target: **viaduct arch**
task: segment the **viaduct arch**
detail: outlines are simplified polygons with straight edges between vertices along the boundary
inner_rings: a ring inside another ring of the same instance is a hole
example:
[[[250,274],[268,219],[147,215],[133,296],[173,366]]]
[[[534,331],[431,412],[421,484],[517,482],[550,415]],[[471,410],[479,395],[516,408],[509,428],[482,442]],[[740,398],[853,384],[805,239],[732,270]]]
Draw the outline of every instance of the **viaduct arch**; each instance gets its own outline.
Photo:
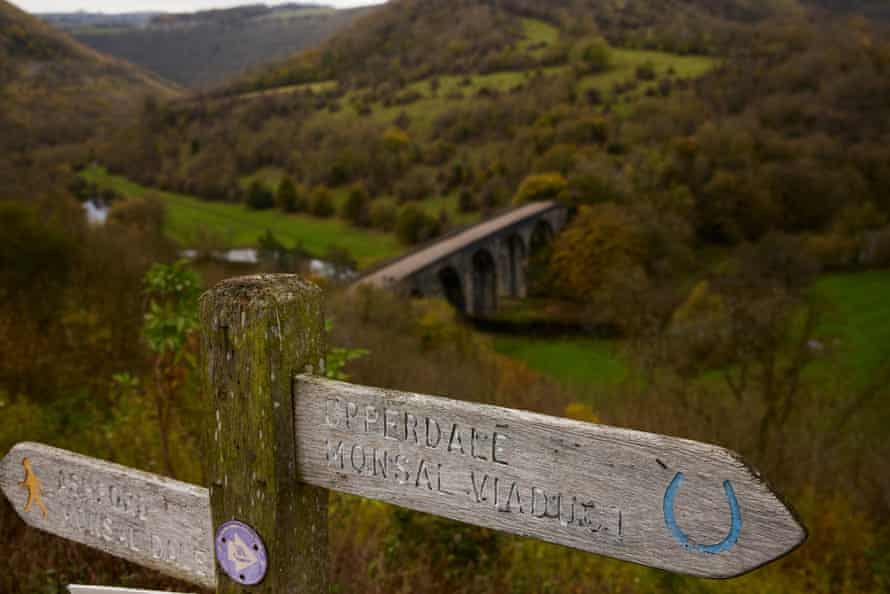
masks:
[[[445,298],[458,310],[471,316],[484,317],[495,313],[501,297],[526,298],[528,289],[527,272],[530,258],[535,250],[547,245],[567,222],[568,208],[556,202],[536,202],[516,208],[486,221],[448,235],[441,239],[382,266],[358,279],[354,286],[364,285],[392,289],[408,295]]]

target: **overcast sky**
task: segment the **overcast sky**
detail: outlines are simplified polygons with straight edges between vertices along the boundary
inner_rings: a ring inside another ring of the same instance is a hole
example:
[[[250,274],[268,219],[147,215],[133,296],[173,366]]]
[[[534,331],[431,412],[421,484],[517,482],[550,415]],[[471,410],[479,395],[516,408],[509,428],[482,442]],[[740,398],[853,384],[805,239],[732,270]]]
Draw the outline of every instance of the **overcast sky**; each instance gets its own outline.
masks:
[[[12,0],[12,3],[30,13],[61,12],[72,12],[79,11],[112,13],[146,11],[187,12],[205,9],[264,3],[269,5],[284,4],[290,1],[301,2],[299,0],[113,0]],[[308,3],[332,5],[341,8],[375,4],[379,4],[383,0],[304,0]]]

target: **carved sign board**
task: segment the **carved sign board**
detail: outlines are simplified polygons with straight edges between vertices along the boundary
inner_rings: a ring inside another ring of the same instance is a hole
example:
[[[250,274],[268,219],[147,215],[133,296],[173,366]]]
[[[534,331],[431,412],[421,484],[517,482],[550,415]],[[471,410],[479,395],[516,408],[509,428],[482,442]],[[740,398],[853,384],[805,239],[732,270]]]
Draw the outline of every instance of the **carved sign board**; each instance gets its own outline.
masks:
[[[353,385],[309,376],[296,378],[295,415],[300,480],[310,484],[392,503],[400,506],[658,568],[702,577],[725,578],[743,574],[790,552],[806,539],[806,530],[763,481],[731,451],[693,441],[597,425],[485,405]]]
[[[210,588],[216,585],[209,493],[203,488],[39,444],[22,443],[15,446],[0,463],[0,487],[15,509],[26,523],[37,528],[196,584]]]

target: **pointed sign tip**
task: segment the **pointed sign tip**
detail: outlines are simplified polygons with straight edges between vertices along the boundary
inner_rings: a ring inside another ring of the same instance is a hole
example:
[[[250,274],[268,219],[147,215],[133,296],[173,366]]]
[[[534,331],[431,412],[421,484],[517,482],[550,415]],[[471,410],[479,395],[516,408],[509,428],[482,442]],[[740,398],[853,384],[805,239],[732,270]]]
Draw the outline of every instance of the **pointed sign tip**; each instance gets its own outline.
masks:
[[[774,537],[775,541],[783,543],[783,547],[775,552],[773,556],[764,561],[738,572],[729,572],[724,576],[715,576],[719,579],[728,579],[744,575],[768,564],[781,559],[794,552],[805,543],[809,535],[808,530],[794,507],[764,476],[761,472],[752,466],[738,453],[726,447],[716,446],[736,463],[744,468],[750,476],[772,499],[775,524],[774,528],[775,532]]]
[[[701,575],[697,577],[702,577],[719,580],[728,580],[744,576],[754,572],[767,565],[777,562],[793,553],[804,544],[808,537],[808,532],[806,528],[795,519],[793,523],[798,532],[797,537],[789,541],[785,550],[778,552],[775,556],[768,558],[757,564],[735,571],[729,571],[724,574]]]

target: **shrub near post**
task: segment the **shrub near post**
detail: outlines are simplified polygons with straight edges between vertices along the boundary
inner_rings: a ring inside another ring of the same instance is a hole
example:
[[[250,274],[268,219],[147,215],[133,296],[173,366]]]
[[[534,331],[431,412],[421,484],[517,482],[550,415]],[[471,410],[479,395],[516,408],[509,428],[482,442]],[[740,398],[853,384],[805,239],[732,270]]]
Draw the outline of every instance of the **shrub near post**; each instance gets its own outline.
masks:
[[[298,592],[308,594],[327,592],[327,491],[297,482],[297,440],[294,430],[293,376],[319,370],[324,362],[324,331],[321,290],[293,275],[261,275],[225,281],[201,298],[202,380],[206,396],[212,399],[213,418],[207,423],[206,444],[208,478],[214,530],[233,519],[247,524],[257,532],[265,544],[269,567],[263,581],[251,590],[257,592]],[[218,567],[218,593],[243,592],[242,585],[225,575]]]

